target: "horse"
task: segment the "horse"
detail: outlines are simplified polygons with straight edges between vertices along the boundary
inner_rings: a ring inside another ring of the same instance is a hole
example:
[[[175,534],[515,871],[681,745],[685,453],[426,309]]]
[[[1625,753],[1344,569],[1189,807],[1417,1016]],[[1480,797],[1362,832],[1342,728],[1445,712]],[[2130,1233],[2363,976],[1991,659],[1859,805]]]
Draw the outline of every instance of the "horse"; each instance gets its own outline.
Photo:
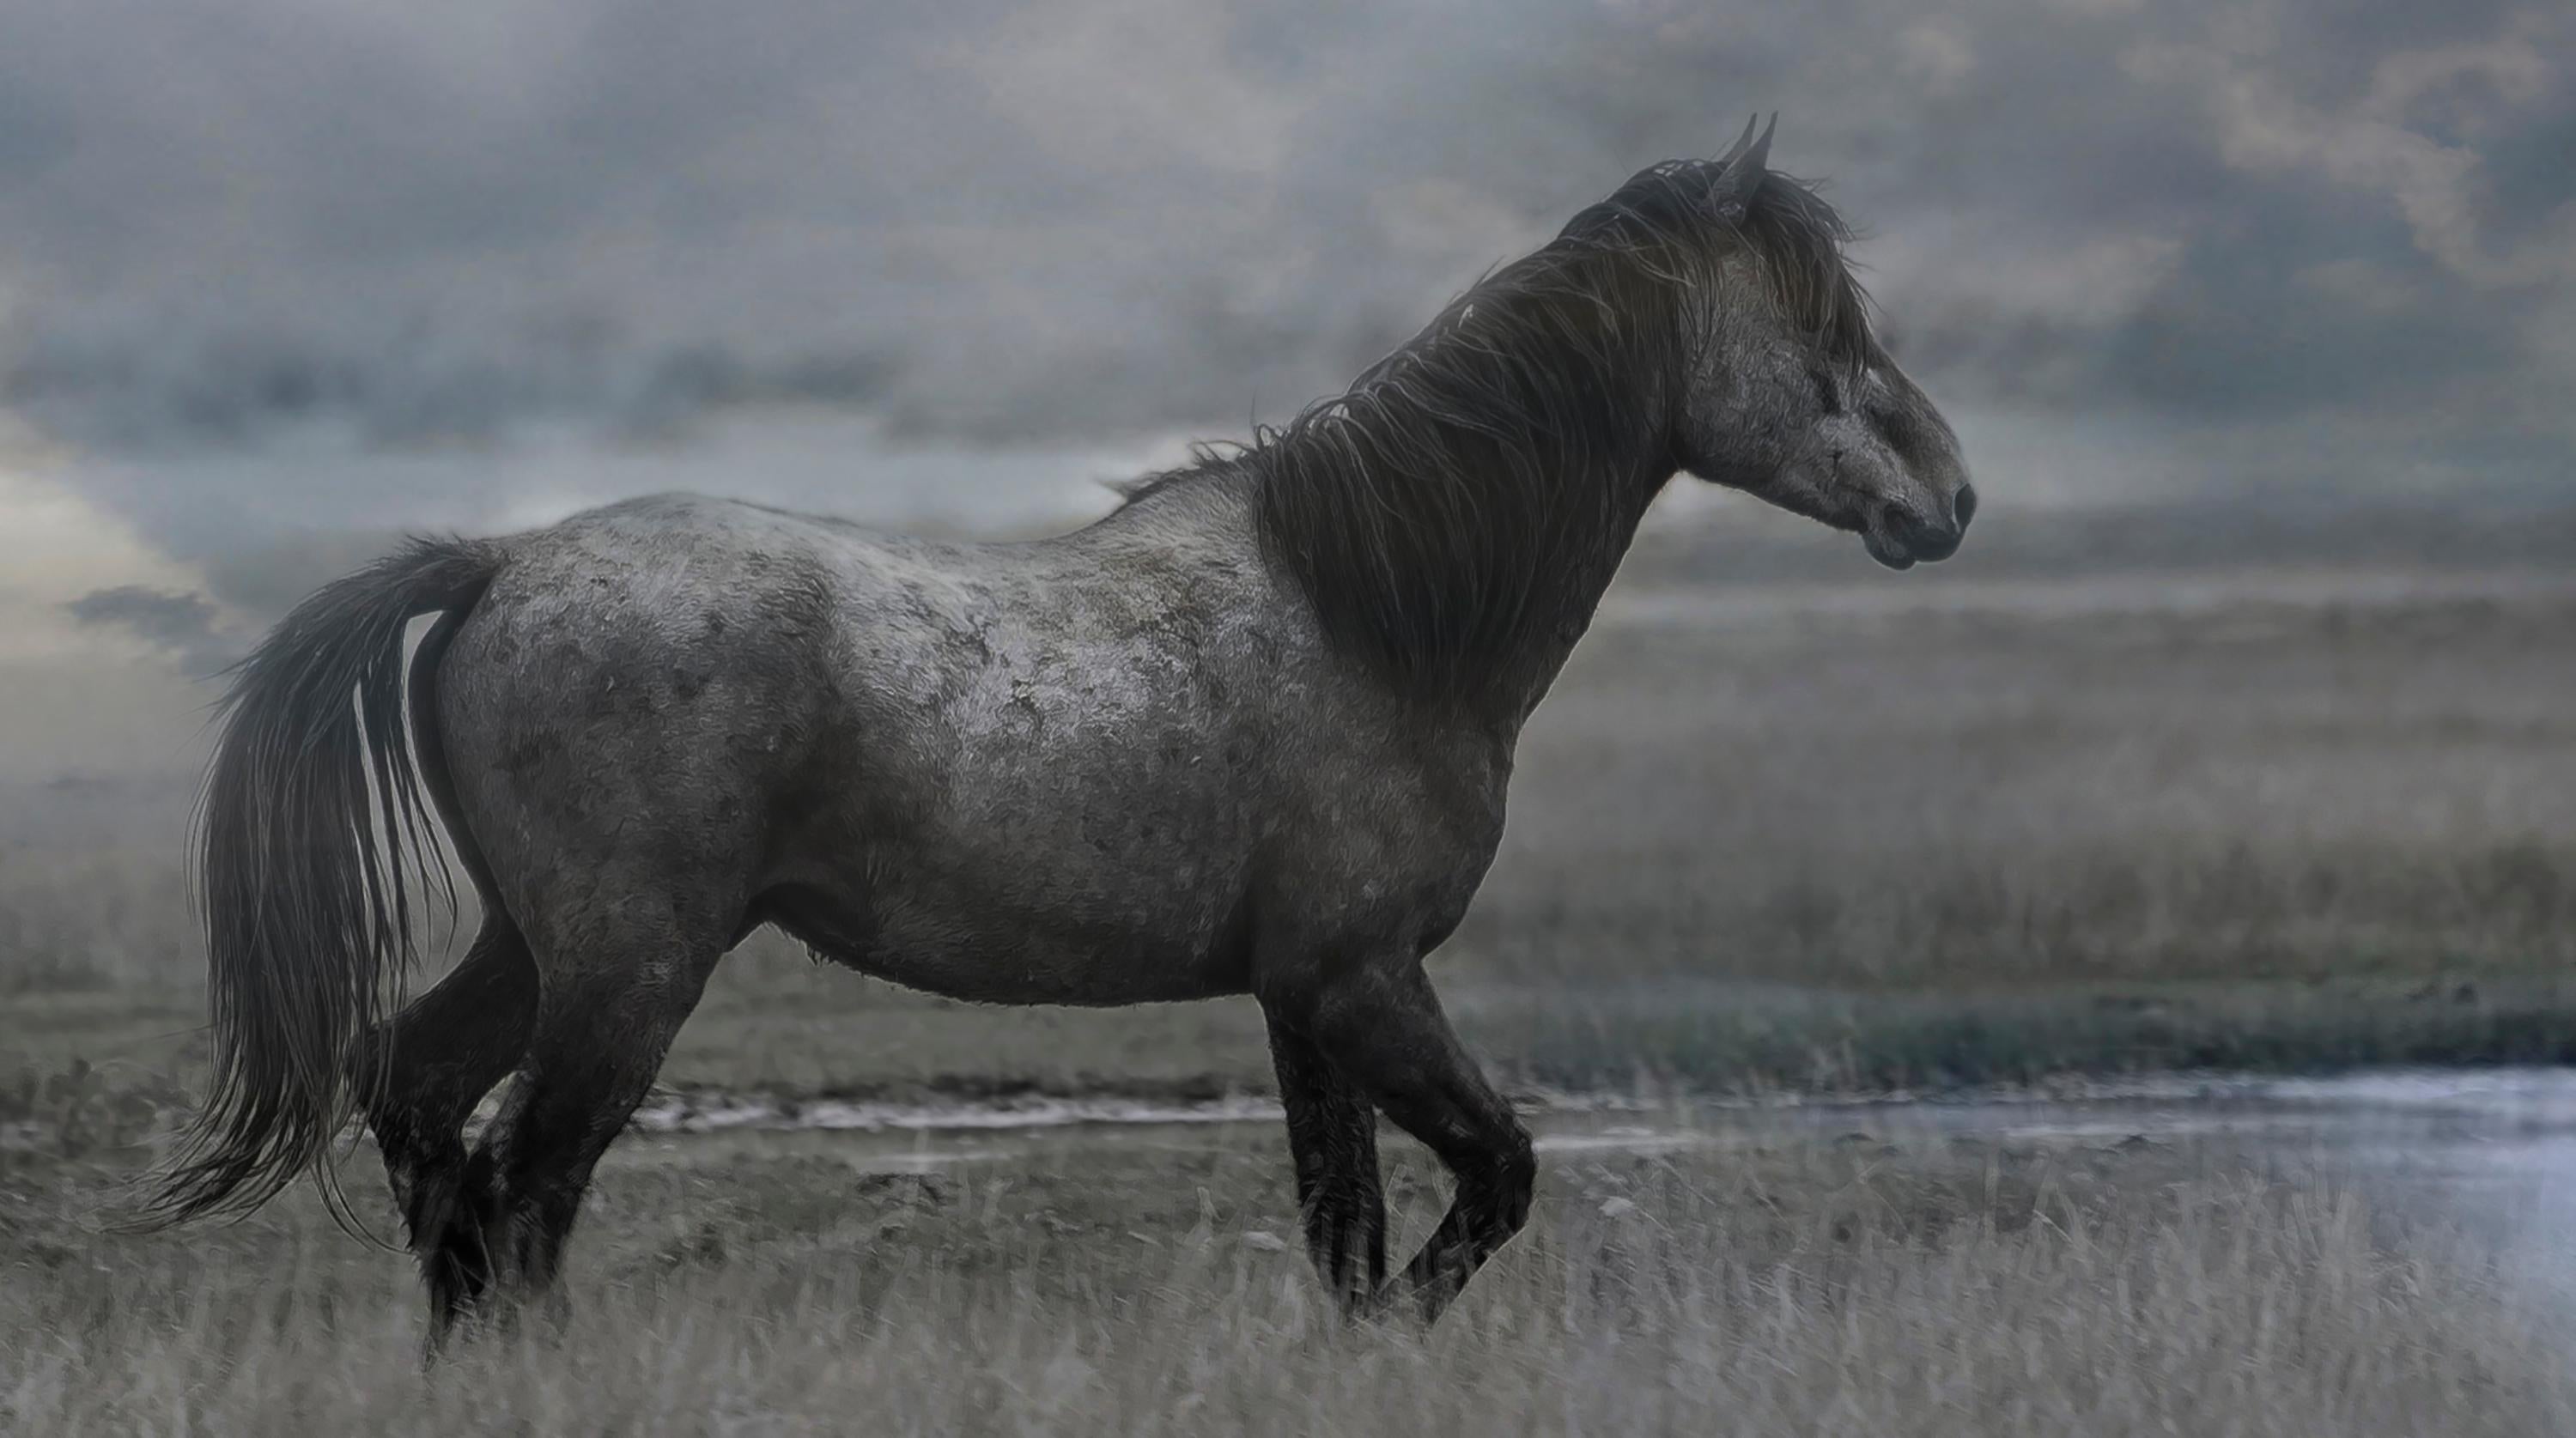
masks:
[[[1487,274],[1340,394],[1130,485],[1112,512],[1076,532],[1025,542],[939,543],[756,505],[674,493],[629,500],[504,538],[421,538],[302,601],[235,670],[208,773],[197,868],[210,964],[210,1090],[144,1205],[151,1224],[253,1208],[308,1171],[336,1198],[331,1150],[353,1113],[372,1131],[428,1290],[433,1346],[461,1321],[554,1293],[594,1166],[637,1107],[720,958],[763,924],[860,973],[964,1001],[1112,1006],[1250,994],[1265,1017],[1308,1256],[1337,1307],[1434,1319],[1527,1220],[1536,1176],[1531,1138],[1450,1027],[1423,964],[1460,921],[1498,849],[1517,738],[1590,621],[1651,500],[1683,471],[1860,536],[1868,555],[1897,570],[1956,550],[1976,503],[1953,429],[1884,349],[1845,254],[1852,232],[1813,187],[1767,167],[1775,119],[1714,158],[1639,171],[1538,249]],[[1438,1156],[1454,1188],[1438,1227],[1391,1279],[1376,1144],[1380,1112]],[[480,926],[461,962],[404,1004],[424,886],[447,882],[432,821],[480,900]],[[507,1097],[469,1150],[467,1118],[507,1078]]]

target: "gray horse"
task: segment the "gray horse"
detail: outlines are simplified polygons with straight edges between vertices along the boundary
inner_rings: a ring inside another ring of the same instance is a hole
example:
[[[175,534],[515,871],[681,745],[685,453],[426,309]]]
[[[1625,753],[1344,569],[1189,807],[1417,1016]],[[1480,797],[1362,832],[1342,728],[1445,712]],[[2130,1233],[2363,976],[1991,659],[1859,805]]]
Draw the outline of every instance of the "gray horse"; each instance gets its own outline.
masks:
[[[435,1335],[469,1312],[549,1291],[594,1166],[640,1101],[720,957],[763,923],[860,972],[963,1000],[1106,1005],[1253,994],[1266,1016],[1309,1248],[1326,1284],[1355,1310],[1406,1300],[1433,1318],[1527,1218],[1535,1172],[1529,1136],[1453,1034],[1422,965],[1463,916],[1497,848],[1517,736],[1587,625],[1650,500],[1683,469],[1858,535],[1895,569],[1953,552],[1975,505],[1951,428],[1875,341],[1835,213],[1805,185],[1770,172],[1750,126],[1724,159],[1653,166],[1471,290],[1341,395],[1131,489],[1116,512],[1075,534],[1022,544],[936,544],[746,504],[673,494],[617,504],[507,539],[422,541],[311,596],[239,668],[209,780],[202,861],[212,977],[213,1090],[150,1211],[160,1221],[257,1205],[326,1160],[352,1108],[373,1130],[431,1291]],[[481,898],[482,928],[457,968],[401,1006],[431,809]],[[1374,1125],[1380,1110],[1436,1153],[1455,1179],[1453,1204],[1397,1280],[1388,1281]],[[470,1152],[461,1130],[480,1098],[515,1073],[504,1107]],[[437,614],[406,671],[406,622]]]

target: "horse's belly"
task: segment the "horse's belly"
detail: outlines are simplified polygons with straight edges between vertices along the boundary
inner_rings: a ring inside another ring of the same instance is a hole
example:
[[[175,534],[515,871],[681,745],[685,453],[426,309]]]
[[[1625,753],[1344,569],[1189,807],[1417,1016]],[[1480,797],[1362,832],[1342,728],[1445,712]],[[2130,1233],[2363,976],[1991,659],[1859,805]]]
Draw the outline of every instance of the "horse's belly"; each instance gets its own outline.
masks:
[[[835,886],[791,886],[773,894],[766,917],[811,946],[819,956],[889,982],[954,998],[991,1003],[1106,1005],[1197,999],[1245,991],[1249,961],[1219,901],[1195,902],[1187,891],[1140,892],[1139,902],[1068,902],[1020,882],[896,879],[883,872],[865,894]]]
[[[1050,639],[1003,627],[989,637],[992,656],[933,707],[861,706],[819,787],[831,795],[791,836],[782,868],[829,892],[853,941],[819,947],[855,968],[933,992],[989,1001],[1117,1005],[1242,991],[1249,957],[1239,952],[1240,904],[1273,811],[1267,751],[1259,732],[1210,696],[1221,686],[1163,654],[1131,652],[1128,641]]]

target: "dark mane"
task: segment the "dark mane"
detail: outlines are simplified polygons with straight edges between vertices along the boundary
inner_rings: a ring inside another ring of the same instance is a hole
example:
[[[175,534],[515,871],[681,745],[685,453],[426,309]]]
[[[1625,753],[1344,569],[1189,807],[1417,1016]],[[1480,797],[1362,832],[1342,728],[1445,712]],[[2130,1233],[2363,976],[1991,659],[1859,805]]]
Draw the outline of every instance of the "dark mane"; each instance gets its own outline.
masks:
[[[1222,466],[1255,476],[1260,538],[1272,561],[1296,577],[1332,640],[1411,693],[1471,695],[1532,642],[1588,623],[1590,606],[1624,551],[1646,497],[1676,466],[1663,424],[1667,393],[1691,363],[1686,308],[1722,293],[1717,267],[1731,253],[1750,254],[1794,324],[1816,335],[1831,361],[1860,369],[1877,355],[1866,298],[1842,258],[1851,230],[1808,185],[1770,174],[1741,213],[1720,214],[1709,200],[1714,163],[1677,161],[1648,169],[1572,220],[1554,241],[1469,288],[1415,338],[1367,369],[1344,394],[1323,400],[1236,450],[1203,450],[1195,469],[1149,478],[1128,491],[1133,501],[1191,473]]]

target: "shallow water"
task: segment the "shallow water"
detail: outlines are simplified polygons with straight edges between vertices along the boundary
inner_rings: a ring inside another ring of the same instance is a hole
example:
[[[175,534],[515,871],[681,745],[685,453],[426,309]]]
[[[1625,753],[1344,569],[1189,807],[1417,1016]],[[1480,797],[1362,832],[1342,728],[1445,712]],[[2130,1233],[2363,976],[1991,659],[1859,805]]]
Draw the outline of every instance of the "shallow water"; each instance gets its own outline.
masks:
[[[2451,1221],[2501,1247],[2519,1272],[2576,1300],[2576,1069],[2384,1070],[2315,1079],[2182,1074],[2030,1092],[1996,1091],[1941,1099],[1657,1101],[1562,1096],[1523,1108],[1542,1154],[1686,1153],[1868,1142],[1906,1149],[1951,1142],[2070,1152],[2147,1144],[2182,1146],[2218,1162],[2283,1173],[2313,1174],[2357,1187],[2383,1209]],[[859,1171],[916,1173],[1104,1149],[1186,1151],[1277,1141],[1278,1108],[1258,1098],[1192,1104],[1050,1099],[1011,1103],[914,1106],[823,1102],[785,1107],[756,1101],[660,1103],[637,1116],[636,1160],[719,1162],[746,1149],[841,1158]]]

